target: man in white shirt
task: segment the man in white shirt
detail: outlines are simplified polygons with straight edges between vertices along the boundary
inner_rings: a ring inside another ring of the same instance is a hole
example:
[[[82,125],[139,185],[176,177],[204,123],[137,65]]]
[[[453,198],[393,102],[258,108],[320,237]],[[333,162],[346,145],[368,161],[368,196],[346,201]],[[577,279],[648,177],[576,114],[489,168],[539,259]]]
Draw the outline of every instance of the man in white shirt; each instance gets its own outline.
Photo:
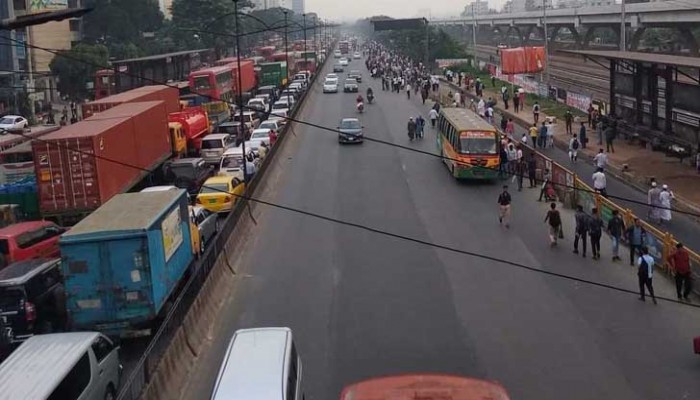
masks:
[[[601,148],[600,147],[598,154],[597,153],[593,160],[597,168],[604,169],[606,168],[608,158],[607,154],[605,154],[603,149]]]
[[[604,173],[602,168],[598,168],[596,172],[592,176],[594,190],[599,193],[605,197],[607,197],[606,188],[606,177]]]
[[[436,125],[436,121],[438,117],[438,113],[434,108],[432,109],[431,109],[429,113],[429,117],[431,121],[431,125],[434,129]]]

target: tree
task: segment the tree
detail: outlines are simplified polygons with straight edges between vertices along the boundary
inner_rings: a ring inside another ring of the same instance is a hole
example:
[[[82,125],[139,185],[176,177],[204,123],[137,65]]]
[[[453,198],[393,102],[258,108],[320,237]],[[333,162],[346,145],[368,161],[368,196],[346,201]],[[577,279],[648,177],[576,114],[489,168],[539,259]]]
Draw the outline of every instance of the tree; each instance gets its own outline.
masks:
[[[406,55],[416,61],[423,61],[425,56],[426,46],[426,34],[424,29],[378,32],[377,37],[389,47],[395,49],[401,53]],[[430,27],[429,58],[431,61],[437,58],[463,58],[467,57],[466,49],[457,42],[444,31],[440,28]]]
[[[107,47],[103,45],[78,44],[71,49],[59,52],[53,59],[49,66],[52,73],[58,77],[58,91],[63,95],[75,100],[82,100],[87,98],[89,93],[87,89],[86,84],[95,74],[98,69],[107,68],[109,64],[109,53]]]

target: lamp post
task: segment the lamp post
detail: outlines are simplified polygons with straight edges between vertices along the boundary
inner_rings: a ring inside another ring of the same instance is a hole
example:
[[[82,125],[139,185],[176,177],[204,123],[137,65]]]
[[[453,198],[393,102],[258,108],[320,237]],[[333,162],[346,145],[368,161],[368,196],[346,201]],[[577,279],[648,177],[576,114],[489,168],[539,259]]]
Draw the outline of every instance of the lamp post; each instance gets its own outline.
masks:
[[[232,0],[234,4],[235,25],[236,45],[236,54],[238,71],[237,73],[238,77],[237,88],[237,101],[239,109],[240,123],[239,133],[242,133],[242,144],[241,142],[243,157],[243,179],[246,190],[247,188],[248,180],[247,161],[248,163],[247,156],[245,149],[245,144],[247,137],[245,130],[246,130],[243,107],[242,86],[241,61],[240,48],[239,25],[238,0]]]
[[[620,39],[620,51],[626,51],[626,11],[625,0],[621,0],[621,16]]]
[[[304,43],[304,62],[305,68],[307,65],[307,42],[306,23],[306,13],[304,13],[305,14],[302,14],[303,19],[303,23]]]
[[[288,43],[288,10],[285,9],[283,12],[284,14],[285,30],[284,35],[285,57],[286,69],[285,73],[286,77],[285,82],[285,86],[288,82],[289,78],[289,74]],[[289,94],[289,90],[287,90],[287,106],[289,111],[290,103]]]
[[[473,2],[472,5],[472,13],[473,25],[472,29],[473,49],[473,67],[477,68],[476,67],[477,63],[476,62],[477,55],[476,51],[477,41],[476,43],[477,37],[477,33],[476,31],[478,26],[477,21],[477,15],[475,11],[475,2]]]
[[[549,86],[549,54],[548,31],[546,10],[547,8],[546,0],[542,0],[543,14],[544,43],[545,57],[544,77],[545,85]],[[549,92],[548,88],[546,92]]]

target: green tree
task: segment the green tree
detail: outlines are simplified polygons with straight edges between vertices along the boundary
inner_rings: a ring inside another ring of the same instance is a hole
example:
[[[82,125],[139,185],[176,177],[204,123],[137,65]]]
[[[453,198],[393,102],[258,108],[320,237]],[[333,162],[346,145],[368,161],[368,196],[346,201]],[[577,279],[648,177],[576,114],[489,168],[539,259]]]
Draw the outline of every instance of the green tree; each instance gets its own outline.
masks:
[[[107,47],[103,45],[78,44],[71,49],[59,52],[53,59],[49,66],[52,73],[58,77],[58,91],[63,95],[75,100],[82,100],[87,98],[89,94],[86,85],[89,80],[94,77],[96,70],[108,67],[109,53]]]

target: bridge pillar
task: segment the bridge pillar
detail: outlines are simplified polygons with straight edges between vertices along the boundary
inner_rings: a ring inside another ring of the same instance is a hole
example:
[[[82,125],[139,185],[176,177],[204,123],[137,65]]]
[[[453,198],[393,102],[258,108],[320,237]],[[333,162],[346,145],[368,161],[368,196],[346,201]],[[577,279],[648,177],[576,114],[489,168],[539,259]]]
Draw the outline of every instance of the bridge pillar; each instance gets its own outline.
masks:
[[[637,51],[639,47],[639,43],[646,30],[646,27],[642,26],[640,26],[640,27],[636,29],[632,35],[630,43],[630,51]]]
[[[690,29],[686,26],[677,28],[680,35],[683,40],[690,51],[691,56],[698,56],[699,54],[698,44],[697,40]]]

